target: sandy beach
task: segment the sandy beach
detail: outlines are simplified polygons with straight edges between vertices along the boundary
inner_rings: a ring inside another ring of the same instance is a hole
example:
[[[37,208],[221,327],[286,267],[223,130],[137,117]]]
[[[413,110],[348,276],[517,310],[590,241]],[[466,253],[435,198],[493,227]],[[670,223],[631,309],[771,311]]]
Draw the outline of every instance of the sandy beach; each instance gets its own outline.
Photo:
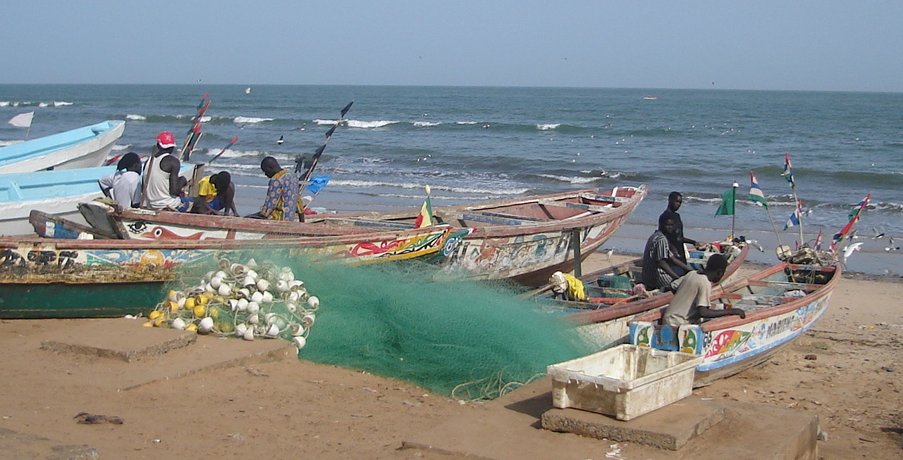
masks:
[[[412,458],[459,458],[463,455],[420,449],[401,449],[402,444],[454,417],[503,418],[508,408],[485,402],[462,402],[434,394],[410,384],[364,373],[295,359],[291,347],[271,341],[244,341],[200,336],[189,352],[169,357],[146,357],[130,362],[109,357],[82,355],[41,345],[85,328],[112,333],[129,319],[83,320],[0,321],[0,346],[5,375],[0,382],[0,445],[3,458],[63,458],[88,446],[101,458]],[[845,276],[835,291],[827,314],[812,330],[764,364],[694,392],[702,397],[775,406],[818,415],[824,439],[818,442],[820,459],[895,459],[903,456],[903,360],[903,314],[898,296],[903,284]],[[605,459],[611,442],[545,431],[535,424],[523,438],[542,436],[544,449],[534,452],[533,458],[589,458],[583,453],[599,445],[593,458]],[[622,443],[617,459],[652,458],[649,449]],[[81,424],[75,417],[83,412],[121,418],[123,423]],[[140,342],[151,329],[138,329],[122,340]],[[552,388],[547,379],[534,384],[532,391],[546,392]],[[607,262],[603,256],[593,255],[586,271]],[[247,359],[228,359],[251,352],[255,355]]]

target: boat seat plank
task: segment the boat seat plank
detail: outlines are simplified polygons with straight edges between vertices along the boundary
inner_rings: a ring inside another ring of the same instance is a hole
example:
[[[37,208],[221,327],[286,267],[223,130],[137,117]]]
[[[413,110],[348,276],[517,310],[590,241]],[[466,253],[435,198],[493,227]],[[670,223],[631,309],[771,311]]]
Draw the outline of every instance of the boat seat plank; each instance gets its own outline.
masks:
[[[543,222],[548,220],[540,218],[535,217],[523,216],[498,212],[496,211],[488,211],[484,210],[477,213],[488,216],[493,217],[498,217],[508,219],[524,220],[528,221],[537,222]]]
[[[782,287],[790,289],[797,289],[809,292],[814,291],[822,285],[805,283],[799,283],[787,281],[767,280],[750,280],[749,284],[754,286],[777,287]]]
[[[614,207],[594,205],[581,203],[565,202],[545,201],[540,203],[546,206],[557,207],[563,207],[573,209],[578,209],[586,211],[602,213],[600,212],[612,212],[613,208]]]
[[[517,218],[503,217],[488,215],[481,213],[462,213],[460,216],[460,220],[467,221],[474,221],[500,225],[521,225],[535,223],[535,221]]]
[[[336,218],[331,221],[348,223],[355,226],[362,227],[386,228],[397,229],[409,229],[413,228],[413,224],[408,222],[404,222],[379,220],[348,218]]]
[[[605,195],[601,195],[585,193],[580,195],[581,198],[590,200],[607,202],[610,203],[623,203],[627,202],[631,200],[631,198]]]

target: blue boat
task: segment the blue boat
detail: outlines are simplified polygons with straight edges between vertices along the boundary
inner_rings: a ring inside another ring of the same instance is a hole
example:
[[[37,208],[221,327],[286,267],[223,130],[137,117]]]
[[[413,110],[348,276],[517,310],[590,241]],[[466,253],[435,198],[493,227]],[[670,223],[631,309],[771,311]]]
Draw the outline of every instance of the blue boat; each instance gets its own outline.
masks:
[[[109,120],[100,123],[48,136],[22,142],[0,148],[0,174],[31,172],[54,169],[70,169],[96,167],[101,165],[111,150],[114,144],[123,134],[125,122],[120,120]]]
[[[32,172],[28,173],[0,174],[0,235],[34,235],[34,229],[29,220],[30,210],[38,210],[51,215],[68,219],[80,224],[86,223],[78,210],[78,203],[90,201],[103,196],[98,181],[101,177],[114,173],[116,165],[98,167]],[[188,162],[182,164],[181,176],[191,177],[196,165]]]

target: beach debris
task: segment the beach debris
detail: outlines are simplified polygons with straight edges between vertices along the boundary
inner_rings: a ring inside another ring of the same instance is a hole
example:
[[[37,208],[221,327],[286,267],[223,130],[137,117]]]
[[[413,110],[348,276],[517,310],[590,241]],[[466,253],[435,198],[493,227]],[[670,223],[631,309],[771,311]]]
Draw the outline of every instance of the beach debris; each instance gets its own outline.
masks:
[[[102,423],[120,424],[124,424],[124,419],[118,416],[109,416],[97,414],[92,414],[85,412],[79,412],[74,418],[78,424],[104,424]]]
[[[817,360],[817,355],[813,354],[808,354],[804,356],[805,361],[806,360]]]
[[[291,267],[280,267],[270,263],[258,263],[253,258],[243,265],[222,258],[219,262],[219,270],[211,271],[202,276],[198,284],[186,289],[169,291],[165,299],[148,316],[145,327],[166,327],[204,334],[212,334],[227,337],[239,337],[250,342],[257,338],[280,338],[292,342],[299,350],[306,345],[307,337],[316,320],[316,314],[320,304],[319,297],[310,295],[302,280],[297,280]]]

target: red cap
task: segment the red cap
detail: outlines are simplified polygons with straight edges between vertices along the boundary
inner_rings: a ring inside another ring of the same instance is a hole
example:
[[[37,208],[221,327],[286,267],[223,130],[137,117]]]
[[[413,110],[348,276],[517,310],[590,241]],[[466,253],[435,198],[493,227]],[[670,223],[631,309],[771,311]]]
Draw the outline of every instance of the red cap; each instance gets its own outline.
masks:
[[[175,147],[175,140],[173,134],[169,132],[164,131],[159,133],[156,139],[157,145],[161,148],[165,149],[166,148]]]

